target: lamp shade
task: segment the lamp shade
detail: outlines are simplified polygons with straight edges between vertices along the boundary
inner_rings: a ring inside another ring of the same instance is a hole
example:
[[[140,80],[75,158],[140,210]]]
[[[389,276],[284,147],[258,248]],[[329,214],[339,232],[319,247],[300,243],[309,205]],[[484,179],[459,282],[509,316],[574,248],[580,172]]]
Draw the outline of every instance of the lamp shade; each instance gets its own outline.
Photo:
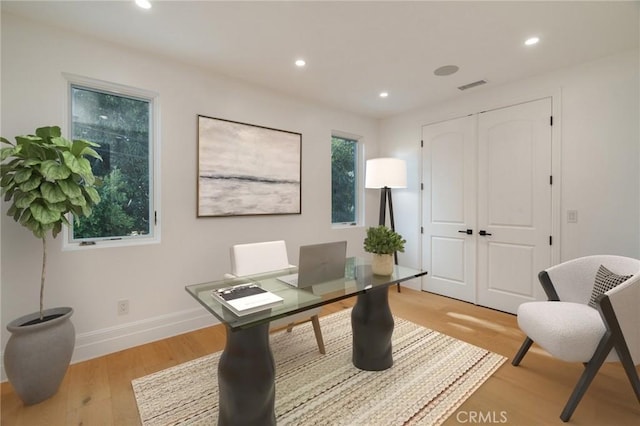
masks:
[[[378,158],[372,159],[366,161],[366,168],[365,187],[368,188],[407,188],[407,180],[406,161],[393,158]]]

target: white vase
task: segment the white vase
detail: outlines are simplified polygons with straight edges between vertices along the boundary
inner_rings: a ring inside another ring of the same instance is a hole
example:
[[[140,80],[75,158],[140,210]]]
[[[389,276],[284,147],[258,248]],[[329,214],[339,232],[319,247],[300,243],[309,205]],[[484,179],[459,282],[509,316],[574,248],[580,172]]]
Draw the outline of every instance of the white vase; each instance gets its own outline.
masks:
[[[372,266],[372,270],[375,275],[380,275],[387,276],[392,274],[394,270],[394,258],[393,254],[373,254]]]

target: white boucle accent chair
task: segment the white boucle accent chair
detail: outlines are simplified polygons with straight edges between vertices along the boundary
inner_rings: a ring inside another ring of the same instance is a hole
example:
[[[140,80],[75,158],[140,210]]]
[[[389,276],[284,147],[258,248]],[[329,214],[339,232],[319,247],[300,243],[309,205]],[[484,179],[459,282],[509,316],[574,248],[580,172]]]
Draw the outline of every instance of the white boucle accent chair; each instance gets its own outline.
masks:
[[[640,260],[620,256],[597,255],[574,259],[546,269],[538,275],[549,300],[523,303],[518,309],[517,316],[518,325],[527,337],[511,363],[517,367],[534,341],[554,357],[570,362],[583,362],[585,369],[560,416],[563,421],[568,421],[603,363],[621,361],[638,400],[640,401],[640,382],[635,366],[640,364]],[[588,304],[593,290],[595,278],[601,264],[615,274],[631,277],[596,298],[594,308]]]
[[[225,277],[241,277],[288,269],[296,266],[289,264],[285,240],[274,241],[244,244],[233,245],[230,250],[231,262],[231,274],[226,274]],[[318,307],[295,314],[279,320],[272,321],[270,325],[271,329],[279,328],[287,326],[287,331],[291,332],[294,325],[310,321],[312,322],[314,332],[320,353],[325,354],[325,349],[318,315],[321,309]]]

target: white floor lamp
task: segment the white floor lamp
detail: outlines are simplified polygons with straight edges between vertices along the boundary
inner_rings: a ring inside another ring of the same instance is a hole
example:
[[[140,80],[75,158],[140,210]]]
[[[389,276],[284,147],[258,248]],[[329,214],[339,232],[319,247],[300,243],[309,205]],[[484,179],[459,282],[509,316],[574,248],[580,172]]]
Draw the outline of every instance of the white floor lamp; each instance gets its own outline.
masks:
[[[366,161],[365,187],[372,189],[381,189],[380,207],[379,216],[379,225],[386,225],[386,209],[388,203],[390,222],[390,229],[395,230],[391,188],[407,188],[407,182],[406,161],[393,158],[377,158]],[[397,253],[394,253],[395,264],[397,264]],[[400,291],[400,287],[398,283],[398,291]]]

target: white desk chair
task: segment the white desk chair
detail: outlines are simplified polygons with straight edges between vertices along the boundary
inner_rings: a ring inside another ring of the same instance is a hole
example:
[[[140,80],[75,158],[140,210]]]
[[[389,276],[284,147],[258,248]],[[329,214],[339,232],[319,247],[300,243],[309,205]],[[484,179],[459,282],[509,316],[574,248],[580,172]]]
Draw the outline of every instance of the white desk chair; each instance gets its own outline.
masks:
[[[563,421],[568,421],[603,363],[621,361],[638,400],[640,401],[640,382],[635,366],[640,364],[640,260],[618,256],[599,255],[579,258],[562,263],[540,272],[539,279],[550,301],[524,302],[518,309],[517,316],[518,324],[527,337],[512,362],[513,366],[518,366],[534,341],[554,357],[569,362],[583,362],[585,369],[560,416]],[[609,272],[601,269],[602,264]]]
[[[286,269],[292,267],[289,263],[287,253],[285,241],[272,241],[265,242],[235,245],[230,249],[232,276],[239,277]],[[270,325],[271,329],[280,328],[287,325],[287,331],[291,332],[294,325],[305,322],[311,321],[320,353],[325,354],[325,349],[318,316],[321,308],[315,308],[278,320],[272,321]]]

